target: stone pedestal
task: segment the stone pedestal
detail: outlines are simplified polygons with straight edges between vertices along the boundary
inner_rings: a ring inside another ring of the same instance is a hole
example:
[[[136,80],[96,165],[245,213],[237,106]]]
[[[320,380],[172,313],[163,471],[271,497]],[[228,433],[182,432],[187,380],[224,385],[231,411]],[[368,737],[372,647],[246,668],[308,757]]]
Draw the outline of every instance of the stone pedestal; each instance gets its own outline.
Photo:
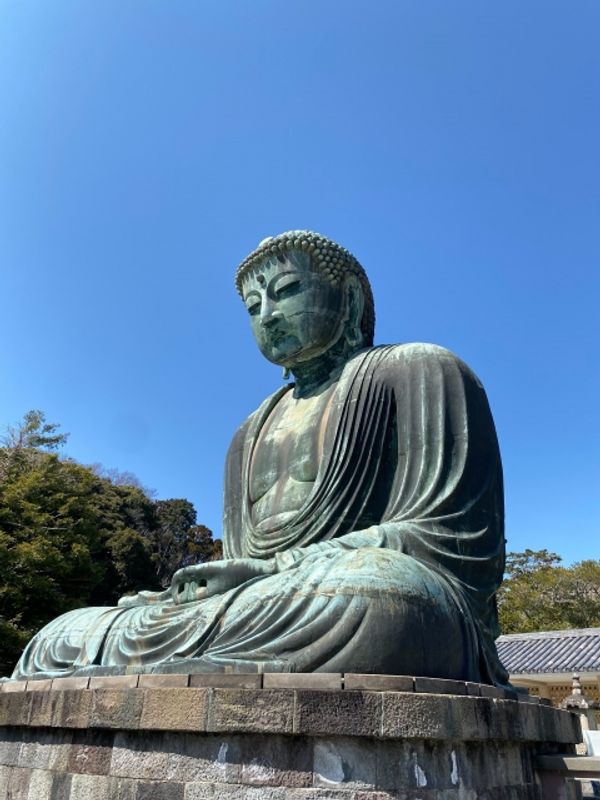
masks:
[[[536,755],[573,752],[582,735],[575,715],[510,693],[479,685],[390,676],[351,676],[303,675],[137,676],[4,684],[0,692],[0,800],[270,800],[540,800],[545,800],[533,764]]]

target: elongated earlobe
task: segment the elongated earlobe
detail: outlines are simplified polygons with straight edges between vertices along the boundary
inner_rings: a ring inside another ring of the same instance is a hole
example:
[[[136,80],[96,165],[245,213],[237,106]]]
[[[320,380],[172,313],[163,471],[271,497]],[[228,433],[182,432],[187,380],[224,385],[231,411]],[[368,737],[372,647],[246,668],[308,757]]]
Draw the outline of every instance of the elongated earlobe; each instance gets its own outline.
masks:
[[[355,349],[359,347],[365,342],[361,328],[361,322],[364,305],[364,299],[362,289],[358,280],[354,275],[347,278],[346,293],[347,311],[346,324],[344,335],[348,344],[351,349]]]
[[[357,347],[362,344],[363,337],[359,327],[353,327],[351,328],[347,328],[345,332],[345,337],[347,342],[349,346],[353,349]]]

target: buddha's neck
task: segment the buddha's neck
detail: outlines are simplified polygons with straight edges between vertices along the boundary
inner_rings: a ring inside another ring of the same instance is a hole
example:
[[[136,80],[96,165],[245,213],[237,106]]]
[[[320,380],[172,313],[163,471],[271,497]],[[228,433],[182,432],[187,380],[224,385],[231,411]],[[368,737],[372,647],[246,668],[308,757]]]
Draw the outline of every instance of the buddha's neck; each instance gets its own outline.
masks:
[[[329,386],[335,380],[339,377],[344,366],[351,356],[361,348],[357,347],[349,347],[343,335],[335,345],[325,353],[312,359],[294,366],[291,371],[295,378],[294,393],[294,398],[306,398],[318,394]]]

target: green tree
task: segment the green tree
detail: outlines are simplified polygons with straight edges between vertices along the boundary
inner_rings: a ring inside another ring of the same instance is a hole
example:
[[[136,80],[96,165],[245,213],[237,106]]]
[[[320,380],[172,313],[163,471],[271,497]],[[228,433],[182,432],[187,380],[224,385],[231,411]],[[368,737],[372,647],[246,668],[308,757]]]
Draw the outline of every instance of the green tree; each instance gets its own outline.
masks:
[[[509,553],[507,557],[506,576],[498,594],[500,624],[503,633],[512,633],[600,626],[600,561],[588,560],[576,563],[569,567],[563,567],[561,557],[544,549],[539,551],[528,550],[518,553]]]
[[[44,412],[37,410],[31,410],[25,414],[23,420],[16,424],[7,426],[4,435],[1,439],[0,456],[0,480],[4,479],[10,471],[24,469],[39,459],[40,452],[56,450],[65,444],[69,434],[56,432],[60,426],[55,423],[47,423]]]
[[[111,481],[95,476],[96,487],[89,497],[90,510],[94,517],[97,535],[100,539],[100,547],[96,554],[96,562],[102,566],[103,580],[94,589],[87,604],[100,605],[113,605],[124,594],[142,589],[158,589],[160,585],[156,575],[151,536],[157,524],[156,513],[153,501],[137,486],[115,485]]]
[[[23,463],[16,459],[0,484],[0,613],[3,637],[2,660],[14,660],[15,653],[5,642],[12,643],[18,650],[37,629],[54,616],[85,603],[94,587],[102,581],[103,573],[95,556],[101,545],[94,518],[84,500],[90,486],[84,468],[60,462],[56,455],[40,454],[40,458]]]
[[[191,502],[185,499],[155,500],[158,523],[150,538],[158,578],[163,587],[167,587],[175,571],[181,567],[210,560],[213,556],[215,544],[211,532],[206,526],[196,524],[197,518],[196,510]]]
[[[155,517],[153,503],[136,487],[113,486],[110,482],[99,478],[88,468],[70,461],[62,461],[54,454],[38,453],[38,457],[25,463],[17,462],[0,483],[0,614],[5,641],[13,641],[18,651],[37,629],[60,614],[84,605],[112,605],[125,593],[143,588],[159,588],[147,534]],[[14,661],[15,651],[3,645],[2,657]]]
[[[58,433],[59,424],[46,422],[45,414],[39,410],[30,410],[24,416],[23,420],[15,426],[8,426],[3,441],[4,446],[9,449],[32,449],[55,450],[65,444],[68,438],[69,433]]]
[[[509,552],[506,557],[505,574],[509,579],[523,575],[529,574],[558,566],[562,561],[561,556],[546,549],[535,551],[528,549],[522,552]]]
[[[181,566],[185,566],[196,563],[201,563],[221,559],[223,556],[222,541],[218,539],[213,539],[212,531],[204,525],[194,525],[190,530],[187,545],[187,553]]]
[[[91,605],[114,605],[122,595],[144,589],[158,589],[168,583],[173,572],[180,566],[213,557],[214,547],[211,532],[204,526],[196,524],[196,511],[189,501],[181,499],[154,501],[131,474],[83,466],[54,452],[66,441],[66,434],[57,433],[58,425],[46,423],[43,412],[31,411],[15,428],[9,428],[0,448],[0,675],[9,672],[31,636],[50,620],[71,609]]]

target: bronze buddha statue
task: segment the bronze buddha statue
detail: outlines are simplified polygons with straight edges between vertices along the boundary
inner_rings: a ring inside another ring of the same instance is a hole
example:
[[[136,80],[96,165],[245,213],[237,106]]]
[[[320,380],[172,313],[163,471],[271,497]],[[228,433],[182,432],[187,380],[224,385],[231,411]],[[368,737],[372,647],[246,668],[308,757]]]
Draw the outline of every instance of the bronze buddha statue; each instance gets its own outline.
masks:
[[[306,231],[292,231],[263,241],[240,266],[236,281],[261,353],[293,374],[295,380],[268,397],[235,434],[225,464],[224,559],[178,570],[168,591],[125,598],[118,607],[74,610],[47,625],[28,645],[12,677],[56,677],[104,670],[193,671],[334,671],[419,675],[506,684],[507,676],[497,658],[494,642],[498,632],[495,594],[503,575],[504,553],[502,469],[493,421],[482,385],[466,365],[447,350],[427,343],[373,347],[374,309],[366,272],[348,251],[323,236]]]

